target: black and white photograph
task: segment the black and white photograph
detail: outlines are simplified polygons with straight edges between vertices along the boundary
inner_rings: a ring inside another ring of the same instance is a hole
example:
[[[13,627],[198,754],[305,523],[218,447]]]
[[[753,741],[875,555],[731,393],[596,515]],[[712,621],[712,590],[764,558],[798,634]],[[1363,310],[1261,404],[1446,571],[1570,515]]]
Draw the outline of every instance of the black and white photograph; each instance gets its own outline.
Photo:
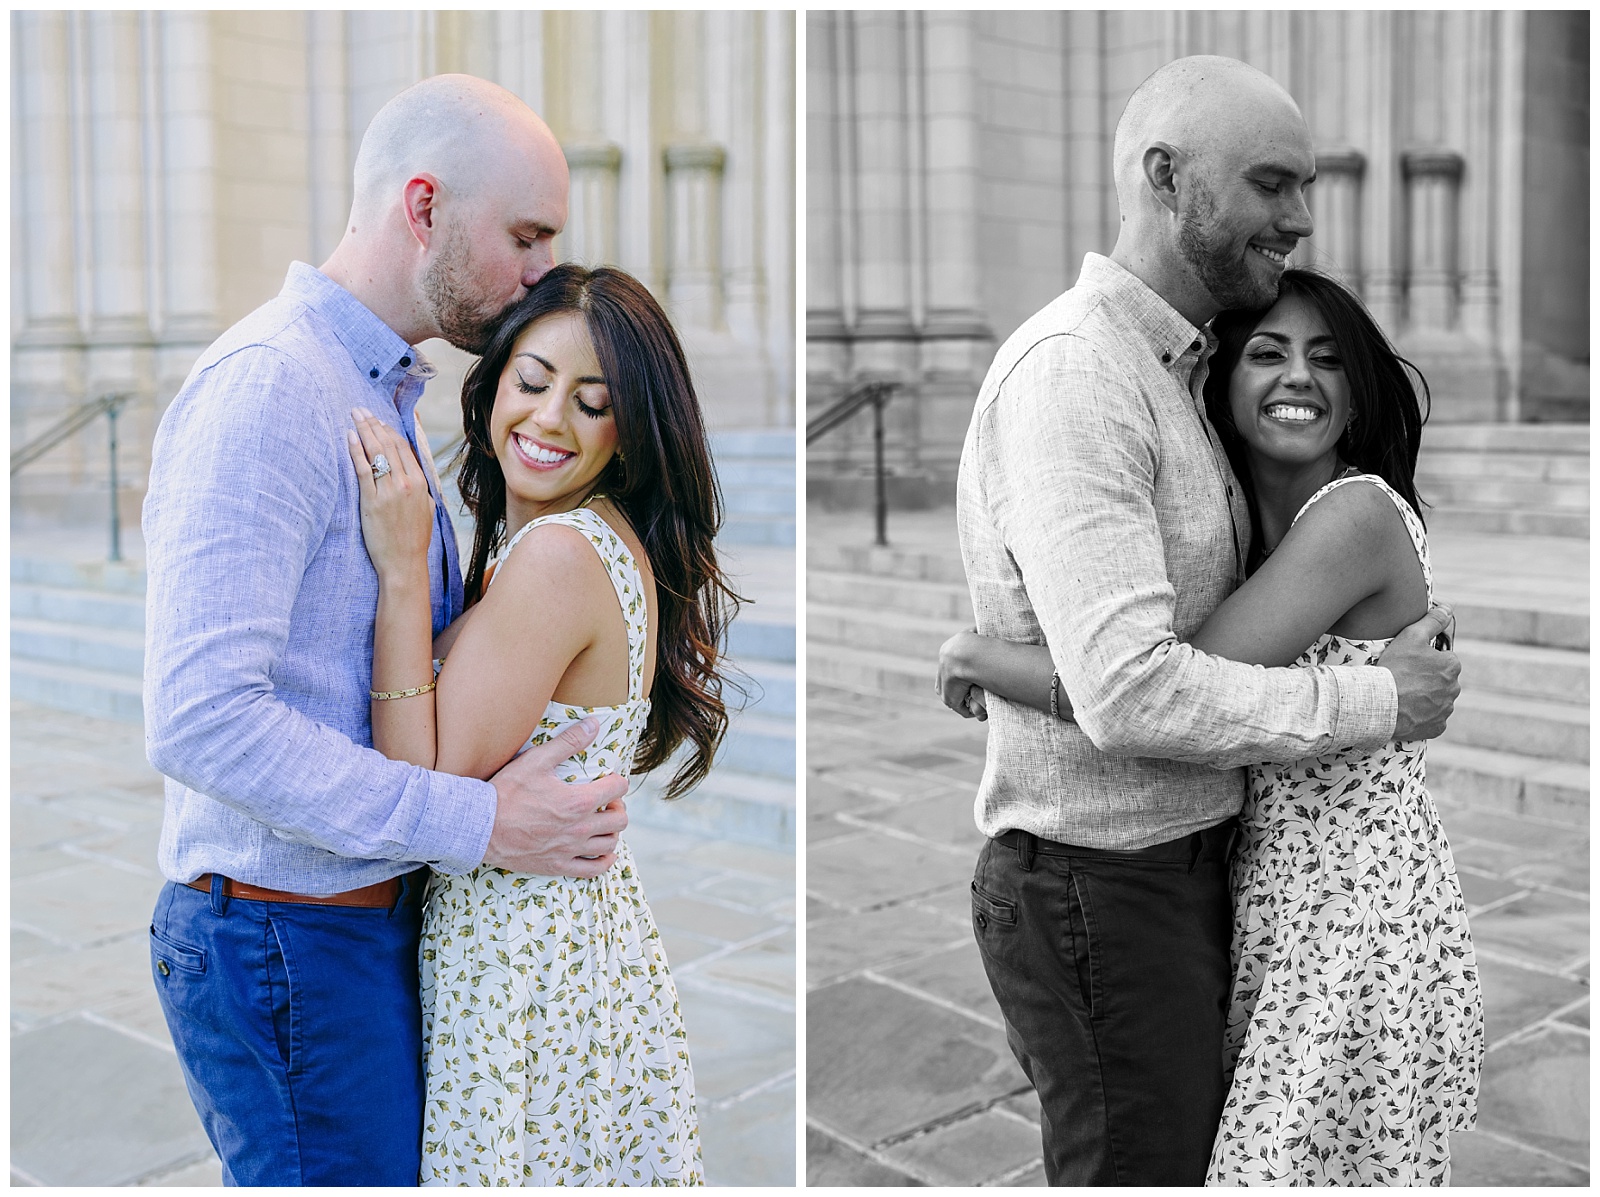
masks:
[[[11,1183],[49,1186],[794,1185],[796,1172],[795,27],[793,11],[143,11],[11,13]]]
[[[931,11],[806,13],[806,1178],[811,1185],[1587,1185],[1589,1181],[1589,17],[1587,12]]]

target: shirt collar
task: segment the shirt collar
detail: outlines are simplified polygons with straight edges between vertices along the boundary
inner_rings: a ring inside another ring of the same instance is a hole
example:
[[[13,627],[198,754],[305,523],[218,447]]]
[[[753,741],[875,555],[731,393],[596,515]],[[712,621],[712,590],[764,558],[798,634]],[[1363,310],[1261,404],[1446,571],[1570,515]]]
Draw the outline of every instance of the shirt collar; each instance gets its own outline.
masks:
[[[427,360],[353,295],[315,268],[297,261],[290,266],[281,295],[304,303],[326,321],[333,334],[350,355],[354,364],[376,387],[391,395],[407,377],[425,380],[437,372]]]
[[[1207,328],[1196,328],[1144,282],[1120,264],[1103,255],[1087,253],[1076,285],[1086,286],[1102,294],[1120,311],[1132,320],[1146,337],[1151,349],[1169,373],[1186,380],[1197,362],[1208,357],[1215,344]]]

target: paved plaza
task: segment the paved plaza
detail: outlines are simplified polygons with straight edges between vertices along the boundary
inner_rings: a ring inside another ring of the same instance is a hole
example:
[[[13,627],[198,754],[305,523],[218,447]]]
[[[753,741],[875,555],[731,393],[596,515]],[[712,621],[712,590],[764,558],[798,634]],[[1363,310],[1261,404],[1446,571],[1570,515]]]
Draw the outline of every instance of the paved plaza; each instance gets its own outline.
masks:
[[[11,734],[11,1183],[57,1185],[218,1185],[221,1170],[189,1101],[150,978],[146,931],[161,880],[154,862],[162,808],[162,780],[145,761],[141,727],[13,702]],[[695,1072],[707,1179],[714,1185],[790,1185],[795,1176],[794,957],[794,854],[675,829],[660,821],[627,832],[679,986]]]
[[[813,686],[807,705],[807,1180],[814,1185],[1043,1185],[1036,1098],[1006,1044],[1002,1021],[981,966],[970,926],[968,887],[981,841],[971,809],[984,758],[985,727],[943,710],[932,692],[934,661],[929,658],[923,697],[852,693],[840,686]],[[1452,1140],[1455,1185],[1587,1185],[1589,1181],[1589,850],[1587,826],[1476,810],[1441,796],[1439,803],[1466,897],[1486,1004],[1488,1046],[1477,1130]],[[898,551],[950,551],[954,534],[933,517],[896,514],[890,533]],[[828,532],[865,543],[870,516],[812,518],[811,541]],[[1441,536],[1438,551],[1447,578],[1455,551]]]

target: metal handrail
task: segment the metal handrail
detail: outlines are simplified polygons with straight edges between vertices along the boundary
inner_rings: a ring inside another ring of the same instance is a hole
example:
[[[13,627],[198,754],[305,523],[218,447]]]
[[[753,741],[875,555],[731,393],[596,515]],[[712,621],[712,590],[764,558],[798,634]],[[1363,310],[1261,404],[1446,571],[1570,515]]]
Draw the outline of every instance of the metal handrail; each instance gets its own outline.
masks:
[[[109,535],[110,541],[109,562],[123,561],[120,545],[121,525],[119,503],[119,481],[117,469],[117,438],[116,421],[120,408],[136,396],[130,393],[120,392],[104,395],[98,399],[78,405],[20,449],[13,451],[11,458],[11,474],[13,478],[23,469],[88,425],[101,414],[105,414],[108,421],[109,496],[110,502]]]
[[[859,384],[807,424],[806,439],[809,444],[846,421],[864,407],[871,405],[874,413],[875,545],[887,546],[886,527],[887,511],[886,470],[884,458],[884,408],[902,383],[880,380],[871,380]]]
[[[79,404],[21,448],[12,450],[10,472],[13,477],[24,468],[86,426],[101,414],[121,405],[132,396],[118,393],[104,395],[98,399]]]

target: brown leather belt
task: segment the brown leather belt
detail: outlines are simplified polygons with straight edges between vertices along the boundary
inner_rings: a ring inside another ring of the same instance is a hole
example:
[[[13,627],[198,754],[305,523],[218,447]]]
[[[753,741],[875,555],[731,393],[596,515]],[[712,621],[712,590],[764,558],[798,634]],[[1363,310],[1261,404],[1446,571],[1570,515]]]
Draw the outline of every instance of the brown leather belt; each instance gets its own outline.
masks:
[[[224,878],[223,893],[226,897],[255,901],[371,908],[386,908],[394,905],[401,893],[401,878],[395,878],[352,890],[325,896],[308,895],[264,888]],[[212,874],[204,874],[186,884],[191,888],[207,893],[211,891]]]

